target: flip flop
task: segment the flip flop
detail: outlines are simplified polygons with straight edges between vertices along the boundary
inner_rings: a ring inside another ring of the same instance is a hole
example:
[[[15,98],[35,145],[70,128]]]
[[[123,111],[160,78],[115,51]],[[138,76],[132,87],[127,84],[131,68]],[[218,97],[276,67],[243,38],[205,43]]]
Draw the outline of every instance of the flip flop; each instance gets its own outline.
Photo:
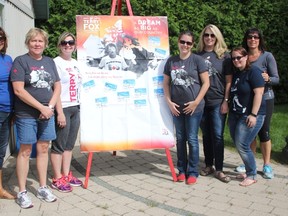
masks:
[[[241,179],[243,180],[248,177],[247,176],[245,173],[241,173],[241,174],[236,175],[236,179]]]
[[[257,180],[249,178],[246,178],[238,185],[246,187],[251,185],[257,182]]]
[[[230,177],[225,175],[222,171],[216,171],[215,175],[215,179],[216,178],[221,181],[225,183],[227,183],[231,181],[231,178]]]

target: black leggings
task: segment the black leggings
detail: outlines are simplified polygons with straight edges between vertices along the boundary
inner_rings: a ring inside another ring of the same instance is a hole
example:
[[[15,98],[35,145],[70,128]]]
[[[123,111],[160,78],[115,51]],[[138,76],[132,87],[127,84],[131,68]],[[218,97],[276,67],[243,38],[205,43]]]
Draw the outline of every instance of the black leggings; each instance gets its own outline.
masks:
[[[258,134],[261,143],[262,142],[266,142],[270,140],[270,124],[274,108],[274,99],[268,99],[270,100],[266,100],[266,116],[263,125]]]

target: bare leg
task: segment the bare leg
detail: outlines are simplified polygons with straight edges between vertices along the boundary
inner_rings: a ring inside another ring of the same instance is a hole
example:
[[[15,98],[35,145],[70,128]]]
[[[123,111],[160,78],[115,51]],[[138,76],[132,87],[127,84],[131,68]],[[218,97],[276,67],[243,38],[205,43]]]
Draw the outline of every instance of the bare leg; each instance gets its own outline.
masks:
[[[29,162],[30,156],[32,149],[32,144],[20,144],[20,148],[18,154],[16,162],[16,170],[18,181],[19,188],[19,192],[26,190],[26,182],[29,169]]]
[[[69,174],[70,170],[71,161],[72,157],[72,151],[66,151],[68,150],[64,151],[63,156],[62,167],[63,175],[66,176]]]
[[[3,188],[2,181],[2,169],[0,169],[0,199],[15,199],[15,196],[10,193]]]
[[[48,158],[48,152],[49,142],[47,141],[38,141],[37,144],[37,155],[36,162],[39,179],[39,181],[40,187],[45,186],[46,186],[47,176]]]
[[[51,162],[54,175],[54,178],[57,179],[61,178],[62,176],[61,172],[62,162],[62,158],[63,160],[62,154],[51,153]]]
[[[270,164],[271,151],[272,145],[271,140],[264,142],[260,142],[260,146],[263,158],[264,164],[264,165],[269,164]]]

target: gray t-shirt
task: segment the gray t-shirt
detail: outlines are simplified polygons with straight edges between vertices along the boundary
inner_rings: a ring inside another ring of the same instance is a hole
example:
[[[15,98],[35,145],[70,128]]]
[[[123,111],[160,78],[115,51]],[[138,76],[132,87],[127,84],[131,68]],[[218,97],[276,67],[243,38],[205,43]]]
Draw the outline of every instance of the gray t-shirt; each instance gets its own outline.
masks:
[[[207,52],[203,51],[196,54],[200,55],[204,60],[208,68],[209,77],[210,81],[210,86],[205,96],[205,106],[214,106],[222,103],[224,99],[225,93],[226,82],[225,77],[227,75],[232,74],[232,66],[230,56],[227,52],[222,59],[219,59],[214,51],[210,52]]]
[[[203,58],[195,54],[191,54],[187,59],[183,60],[178,56],[173,56],[168,59],[165,65],[164,72],[167,75],[171,77],[171,100],[175,103],[179,105],[179,111],[183,114],[183,108],[185,108],[184,104],[191,101],[194,101],[198,95],[201,87],[201,81],[199,75],[204,72],[208,71],[208,70]],[[195,113],[202,111],[204,107],[205,103],[203,99],[199,104],[194,112]]]
[[[272,87],[274,85],[280,84],[279,83],[279,77],[276,60],[275,59],[271,52],[264,51],[256,61],[250,63],[260,68],[263,73],[265,70],[268,74],[271,80],[271,82],[270,83],[266,82],[265,84],[265,88],[264,95],[265,100],[273,99],[275,97],[274,94]]]
[[[55,64],[52,58],[45,56],[43,56],[41,60],[36,60],[32,58],[27,54],[16,57],[13,63],[11,70],[11,81],[13,82],[17,81],[24,82],[24,89],[37,100],[44,105],[48,105],[49,102],[52,97],[53,93],[53,89],[54,83],[60,80],[57,71]],[[17,117],[30,118],[38,118],[40,114],[38,110],[25,103],[16,96],[15,99],[15,113]]]

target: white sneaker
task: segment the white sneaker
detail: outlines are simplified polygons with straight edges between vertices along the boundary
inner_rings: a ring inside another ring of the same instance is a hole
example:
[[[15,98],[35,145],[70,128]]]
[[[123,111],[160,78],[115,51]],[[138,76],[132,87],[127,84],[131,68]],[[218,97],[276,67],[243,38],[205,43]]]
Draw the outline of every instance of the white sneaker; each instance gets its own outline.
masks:
[[[46,186],[42,186],[44,187],[40,187],[37,191],[37,197],[40,199],[42,199],[46,201],[47,202],[53,202],[57,200],[57,197],[54,195],[53,194],[50,189]]]
[[[245,166],[246,165],[242,164],[240,165],[234,169],[236,170],[234,171],[241,173],[245,173],[246,171]]]
[[[17,195],[16,203],[20,205],[20,207],[25,209],[30,208],[34,207],[33,206],[33,204],[30,198],[27,193],[27,190],[26,190],[22,192],[19,192]]]

